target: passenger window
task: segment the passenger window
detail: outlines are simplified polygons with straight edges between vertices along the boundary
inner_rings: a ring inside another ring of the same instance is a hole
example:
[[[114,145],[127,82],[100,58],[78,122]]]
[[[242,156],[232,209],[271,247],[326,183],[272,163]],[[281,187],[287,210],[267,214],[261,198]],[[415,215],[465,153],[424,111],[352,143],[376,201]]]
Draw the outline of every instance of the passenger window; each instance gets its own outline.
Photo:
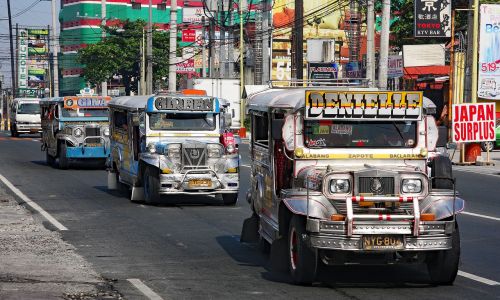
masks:
[[[116,130],[124,132],[127,131],[128,127],[127,120],[127,113],[122,111],[114,111],[113,114],[113,126]]]
[[[255,144],[265,147],[269,146],[268,120],[268,118],[267,114],[265,114],[261,116],[259,115],[253,115],[252,120],[252,134],[253,132],[252,137],[254,141]]]

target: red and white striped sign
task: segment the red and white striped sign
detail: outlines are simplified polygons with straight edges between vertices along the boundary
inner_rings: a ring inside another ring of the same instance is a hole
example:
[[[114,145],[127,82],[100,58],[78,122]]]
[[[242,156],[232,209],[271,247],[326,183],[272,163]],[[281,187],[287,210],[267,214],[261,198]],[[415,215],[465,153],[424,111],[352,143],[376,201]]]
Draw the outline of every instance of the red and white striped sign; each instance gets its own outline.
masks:
[[[465,142],[474,142],[495,141],[495,103],[476,103],[474,104],[457,104],[453,105],[452,118],[452,127],[453,131],[452,135],[453,141],[458,143]]]

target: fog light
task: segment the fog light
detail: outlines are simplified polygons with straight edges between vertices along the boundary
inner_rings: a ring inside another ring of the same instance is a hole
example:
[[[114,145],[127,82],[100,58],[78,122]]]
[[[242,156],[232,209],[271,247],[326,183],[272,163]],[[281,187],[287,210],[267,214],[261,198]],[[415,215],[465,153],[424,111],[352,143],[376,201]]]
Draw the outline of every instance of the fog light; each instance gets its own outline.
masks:
[[[420,220],[423,221],[434,221],[435,219],[435,214],[429,213],[422,213],[420,217]]]
[[[345,216],[340,214],[332,214],[330,218],[331,221],[343,221],[345,220]]]

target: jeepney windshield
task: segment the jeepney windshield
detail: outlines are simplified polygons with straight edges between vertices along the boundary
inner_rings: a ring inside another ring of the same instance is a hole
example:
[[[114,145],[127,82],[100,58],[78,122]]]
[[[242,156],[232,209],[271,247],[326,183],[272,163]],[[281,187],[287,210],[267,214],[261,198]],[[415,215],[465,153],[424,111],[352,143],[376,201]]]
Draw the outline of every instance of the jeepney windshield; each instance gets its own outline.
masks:
[[[62,117],[66,118],[87,117],[108,117],[108,110],[106,109],[92,109],[86,108],[70,109],[62,108],[61,111]]]
[[[412,148],[416,147],[417,141],[417,121],[357,121],[327,120],[323,121],[315,120],[304,120],[304,135],[305,143],[308,148]]]
[[[208,131],[214,130],[216,127],[216,123],[215,114],[186,113],[149,113],[149,126],[151,130],[159,130],[184,131],[188,130],[193,131],[193,130]]]
[[[17,114],[40,114],[40,105],[37,103],[21,103],[18,105]]]

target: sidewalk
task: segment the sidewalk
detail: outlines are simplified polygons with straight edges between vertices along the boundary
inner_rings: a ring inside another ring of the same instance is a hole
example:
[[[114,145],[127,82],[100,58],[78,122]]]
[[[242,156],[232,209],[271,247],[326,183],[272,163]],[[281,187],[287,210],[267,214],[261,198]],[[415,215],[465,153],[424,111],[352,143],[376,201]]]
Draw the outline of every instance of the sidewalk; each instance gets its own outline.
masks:
[[[490,161],[496,165],[480,165],[480,163],[477,165],[458,165],[460,158],[460,152],[457,148],[457,150],[448,150],[451,159],[454,164],[453,167],[454,170],[471,172],[492,175],[500,175],[500,149],[493,150],[490,154]],[[486,161],[487,153],[482,151],[481,158],[482,161]]]
[[[121,299],[119,293],[113,290],[112,286],[103,280],[82,257],[75,253],[75,248],[62,240],[60,233],[48,230],[40,223],[43,221],[18,204],[13,197],[6,193],[6,187],[0,186],[0,300],[13,299]]]

